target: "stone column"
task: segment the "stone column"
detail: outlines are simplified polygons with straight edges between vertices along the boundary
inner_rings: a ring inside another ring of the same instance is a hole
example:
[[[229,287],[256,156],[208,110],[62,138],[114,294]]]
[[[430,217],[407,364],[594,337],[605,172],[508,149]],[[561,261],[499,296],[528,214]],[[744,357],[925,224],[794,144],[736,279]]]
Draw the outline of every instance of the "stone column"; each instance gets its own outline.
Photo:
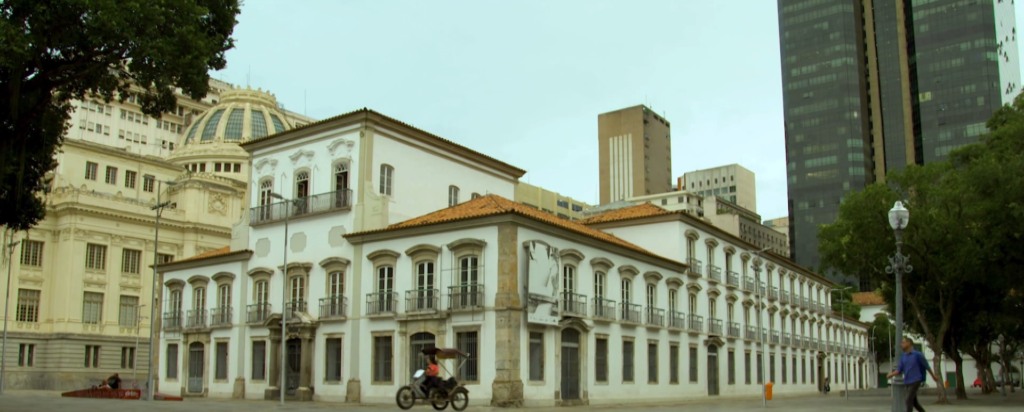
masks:
[[[498,268],[497,291],[495,298],[495,378],[492,384],[492,396],[491,405],[501,407],[522,407],[524,398],[523,383],[520,375],[521,365],[520,343],[522,334],[523,307],[520,297],[518,257],[519,250],[517,227],[509,223],[498,226]]]
[[[304,336],[301,340],[300,363],[300,380],[299,387],[297,391],[297,395],[300,401],[311,401],[313,397],[313,392],[311,388],[312,375],[313,343],[312,338],[308,336]]]
[[[274,400],[279,398],[281,387],[279,366],[280,358],[280,337],[275,337],[271,333],[270,340],[270,359],[268,363],[269,385],[265,391],[264,400]]]

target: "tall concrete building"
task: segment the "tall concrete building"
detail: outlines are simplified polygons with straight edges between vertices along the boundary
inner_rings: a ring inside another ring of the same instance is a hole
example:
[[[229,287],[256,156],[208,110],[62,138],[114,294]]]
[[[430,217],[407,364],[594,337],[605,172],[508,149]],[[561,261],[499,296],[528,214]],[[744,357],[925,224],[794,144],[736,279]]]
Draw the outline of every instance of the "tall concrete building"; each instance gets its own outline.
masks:
[[[678,189],[685,190],[707,197],[718,196],[743,208],[756,212],[756,187],[755,176],[753,172],[737,164],[732,164],[688,172],[678,179]]]
[[[834,222],[842,197],[910,164],[921,164],[945,158],[952,149],[975,141],[986,132],[985,122],[993,112],[1019,94],[1020,75],[1013,2],[998,0],[972,1],[955,0],[909,1],[885,0],[778,0],[789,193],[791,254],[798,263],[815,268],[819,266],[817,233],[820,225]]]
[[[598,115],[600,186],[600,203],[604,204],[635,196],[640,196],[671,191],[673,185],[671,173],[670,142],[670,123],[663,117],[658,115],[643,104]]]

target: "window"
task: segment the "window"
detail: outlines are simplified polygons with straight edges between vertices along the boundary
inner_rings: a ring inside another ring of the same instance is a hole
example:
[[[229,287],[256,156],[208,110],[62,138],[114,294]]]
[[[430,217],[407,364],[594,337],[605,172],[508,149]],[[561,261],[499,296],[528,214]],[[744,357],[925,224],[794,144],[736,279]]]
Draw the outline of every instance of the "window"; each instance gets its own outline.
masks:
[[[116,184],[117,180],[118,170],[116,167],[111,166],[107,166],[105,172],[105,183],[112,184]]]
[[[529,368],[529,379],[532,381],[542,381],[544,378],[544,357],[543,336],[543,332],[530,332],[529,337],[529,355],[530,359]]]
[[[139,298],[136,296],[129,296],[121,295],[120,297],[119,314],[119,325],[122,327],[138,327]]]
[[[393,195],[393,182],[394,168],[391,166],[383,163],[380,167],[379,193],[384,195],[391,196]]]
[[[140,267],[142,252],[138,250],[128,249],[123,249],[122,260],[122,272],[127,273],[136,274],[140,274]]]
[[[194,287],[192,295],[193,295],[193,302],[192,309],[198,312],[204,311],[206,308],[206,287]]]
[[[135,366],[135,347],[122,347],[121,354],[121,369],[133,369]]]
[[[689,347],[689,381],[695,384],[698,380],[698,348],[694,347]]]
[[[595,298],[600,299],[604,299],[605,297],[606,273],[602,271],[597,271],[594,275],[594,292]]]
[[[391,382],[393,369],[393,341],[391,336],[374,336],[373,359],[373,382]]]
[[[658,381],[658,344],[655,342],[649,342],[647,347],[648,375],[648,383],[656,384]]]
[[[452,185],[448,189],[448,206],[456,206],[459,202],[459,187]]]
[[[251,360],[252,380],[257,381],[261,381],[266,379],[266,341],[254,341],[252,344],[252,356]]]
[[[225,284],[227,283],[218,285],[218,291],[217,302],[218,308],[227,310],[226,309],[231,307],[231,284]],[[224,320],[227,321],[227,319]]]
[[[107,247],[105,245],[91,244],[87,244],[86,257],[86,269],[105,270],[106,254]]]
[[[763,354],[758,352],[757,357],[757,362],[756,366],[757,370],[756,372],[758,385],[763,383]]]
[[[96,345],[86,345],[85,347],[84,368],[98,368],[99,366],[100,346]]]
[[[731,385],[735,385],[735,353],[733,350],[729,350],[727,356],[727,384]]]
[[[623,382],[634,382],[634,342],[630,340],[624,340],[622,350],[622,367],[623,365],[622,376]]]
[[[792,383],[797,383],[797,368],[798,364],[797,359],[795,356],[792,359],[792,370],[791,368],[792,376]]]
[[[325,348],[325,359],[326,363],[325,368],[325,380],[328,382],[340,382],[342,374],[342,338],[327,338]]]
[[[416,264],[416,276],[415,285],[417,292],[417,298],[414,303],[416,309],[434,309],[434,293],[435,277],[434,262],[430,261],[422,261]]]
[[[137,172],[133,171],[125,171],[125,187],[133,190],[136,186]]]
[[[310,174],[308,170],[303,170],[297,172],[295,176],[295,198],[300,199],[308,197],[310,194]]]
[[[35,344],[19,344],[18,363],[18,367],[30,367],[34,366]]]
[[[597,338],[595,342],[595,381],[600,382],[608,382],[608,338]]]
[[[85,171],[85,179],[94,181],[97,180],[98,170],[98,164],[93,162],[86,162]]]
[[[680,360],[679,353],[679,346],[674,344],[670,346],[670,383],[675,384],[679,383],[679,364]]]
[[[261,280],[254,283],[254,299],[256,304],[262,307],[268,304],[269,300],[268,281],[264,280]]]
[[[678,311],[678,289],[670,289],[668,292],[668,309],[670,312],[674,312]]]
[[[469,307],[476,307],[484,303],[479,301],[482,287],[479,284],[479,260],[477,256],[466,256],[459,259],[459,280],[461,288],[460,307],[466,308]]]
[[[479,381],[479,352],[478,350],[479,340],[477,331],[469,331],[467,332],[456,332],[456,340],[457,348],[461,351],[470,354],[470,356],[463,365],[462,369],[457,375],[468,381]]]
[[[775,362],[776,358],[774,352],[768,356],[769,364],[769,380],[773,382],[777,382],[776,379],[776,364]]]
[[[83,323],[90,324],[99,324],[102,319],[103,294],[94,292],[84,292],[83,305]]]
[[[228,374],[228,342],[216,342],[216,349],[215,380],[227,380]]]
[[[621,293],[622,303],[627,304],[631,303],[631,279],[621,279]]]
[[[377,282],[376,287],[378,295],[378,312],[390,312],[395,309],[392,306],[392,299],[391,295],[394,285],[394,267],[389,265],[379,266],[377,270]]]
[[[750,385],[751,383],[751,352],[745,352],[744,357],[745,384]]]
[[[306,279],[305,276],[294,276],[290,278],[289,285],[289,290],[290,302],[294,304],[299,304],[305,301],[305,283]]]
[[[18,298],[16,318],[17,322],[38,322],[39,314],[40,296],[41,292],[38,290],[26,289],[18,289]]]
[[[782,383],[787,383],[787,359],[785,355],[782,355],[781,360],[781,377]]]
[[[157,257],[157,261],[161,264],[168,263],[174,260],[174,256],[173,254],[169,254],[159,253]]]
[[[166,351],[167,354],[166,359],[166,379],[178,379],[178,344],[168,344]]]
[[[43,249],[43,242],[31,240],[23,240],[21,244],[21,265],[26,266],[41,267],[42,265]]]

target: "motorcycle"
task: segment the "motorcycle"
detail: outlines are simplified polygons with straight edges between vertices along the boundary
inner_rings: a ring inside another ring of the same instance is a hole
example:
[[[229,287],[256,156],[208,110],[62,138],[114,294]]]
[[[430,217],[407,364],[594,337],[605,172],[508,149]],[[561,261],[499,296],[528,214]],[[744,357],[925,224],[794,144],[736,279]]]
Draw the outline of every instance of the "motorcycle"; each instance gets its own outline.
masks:
[[[412,408],[417,402],[428,403],[436,410],[445,410],[450,404],[455,411],[464,411],[468,406],[468,389],[453,376],[446,380],[428,380],[424,369],[419,369],[414,373],[410,382],[398,390],[396,394],[396,403],[403,411]],[[439,360],[448,360],[459,359],[458,371],[471,355],[452,348],[426,348],[421,351],[423,355],[433,357]],[[451,376],[443,362],[438,362],[439,367]]]

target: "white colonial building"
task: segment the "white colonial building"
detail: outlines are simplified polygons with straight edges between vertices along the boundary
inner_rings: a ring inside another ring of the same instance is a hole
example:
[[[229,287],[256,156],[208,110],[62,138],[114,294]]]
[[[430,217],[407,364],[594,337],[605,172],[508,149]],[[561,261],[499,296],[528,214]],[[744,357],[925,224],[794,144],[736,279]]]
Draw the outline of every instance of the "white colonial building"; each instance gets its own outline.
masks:
[[[423,363],[417,352],[425,346],[456,347],[472,355],[458,373],[469,386],[471,402],[507,406],[622,402],[631,399],[667,400],[713,396],[753,396],[761,392],[760,341],[764,340],[765,372],[778,393],[814,392],[827,375],[835,386],[848,378],[851,388],[864,388],[865,326],[854,321],[843,328],[826,300],[832,283],[776,255],[758,257],[753,246],[694,217],[645,204],[573,222],[510,200],[524,171],[365,108],[241,145],[253,155],[249,219],[235,230],[231,247],[163,265],[163,322],[160,353],[160,390],[184,395],[276,399],[282,390],[293,399],[388,403]],[[287,319],[284,348],[280,345],[282,313]]]

